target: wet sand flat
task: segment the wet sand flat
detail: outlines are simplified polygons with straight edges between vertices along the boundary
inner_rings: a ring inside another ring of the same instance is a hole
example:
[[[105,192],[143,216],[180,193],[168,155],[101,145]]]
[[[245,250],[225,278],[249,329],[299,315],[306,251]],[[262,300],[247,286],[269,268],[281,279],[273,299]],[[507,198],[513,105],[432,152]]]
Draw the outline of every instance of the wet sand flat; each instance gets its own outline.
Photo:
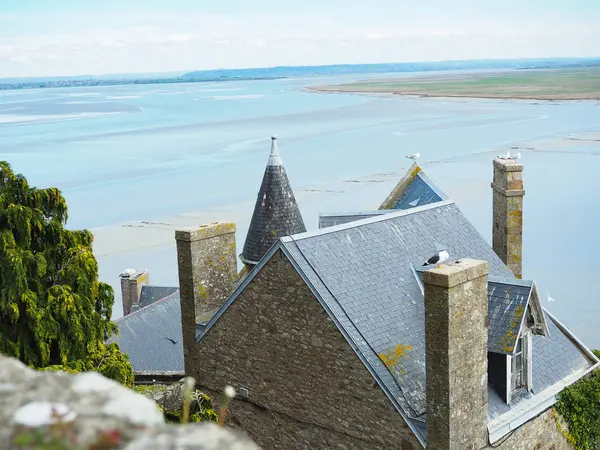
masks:
[[[424,75],[399,79],[388,79],[373,81],[360,81],[353,83],[310,87],[309,89],[322,92],[363,93],[433,97],[498,98],[540,100],[600,100],[600,68],[586,68],[582,69],[520,70],[482,73],[437,75],[431,76]]]

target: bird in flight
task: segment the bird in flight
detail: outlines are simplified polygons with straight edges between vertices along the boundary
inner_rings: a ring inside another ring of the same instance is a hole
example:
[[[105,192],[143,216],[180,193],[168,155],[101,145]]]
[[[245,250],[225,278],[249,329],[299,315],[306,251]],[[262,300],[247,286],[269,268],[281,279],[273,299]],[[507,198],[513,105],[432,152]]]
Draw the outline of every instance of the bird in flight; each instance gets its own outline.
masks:
[[[411,159],[414,161],[416,161],[419,157],[420,159],[420,153],[417,153],[413,154],[406,156],[406,158]]]
[[[177,341],[174,340],[170,338],[166,337],[164,338],[166,339],[173,343],[173,344],[177,344]]]
[[[432,265],[437,263],[437,267],[440,268],[441,264],[448,260],[449,258],[449,253],[445,250],[441,250],[434,255],[429,258],[423,265],[424,266]]]
[[[555,302],[555,300],[550,296],[548,292],[546,292],[547,294],[547,300],[550,302]]]

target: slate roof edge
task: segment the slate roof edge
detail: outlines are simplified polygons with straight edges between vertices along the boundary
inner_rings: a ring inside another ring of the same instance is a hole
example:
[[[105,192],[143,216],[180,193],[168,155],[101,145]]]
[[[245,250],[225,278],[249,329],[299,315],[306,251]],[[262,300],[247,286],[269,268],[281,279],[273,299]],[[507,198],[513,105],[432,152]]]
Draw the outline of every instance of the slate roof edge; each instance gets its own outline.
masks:
[[[555,324],[564,335],[568,338],[591,360],[592,366],[597,368],[600,367],[600,359],[581,341],[563,324],[554,316],[542,306],[543,311]]]
[[[141,308],[139,308],[127,315],[125,315],[115,320],[115,323],[119,324],[126,320],[128,318],[133,316],[154,306],[163,302],[177,294],[179,292],[179,288],[177,288],[177,290],[173,293],[162,298],[148,305]]]
[[[353,217],[365,215],[382,215],[389,214],[394,212],[394,210],[366,210],[362,211],[356,212],[323,213],[319,213],[319,218],[326,217]]]
[[[291,243],[293,238],[285,241],[280,247],[293,266],[331,319],[335,323],[336,327],[342,334],[353,350],[355,354],[360,360],[384,393],[399,413],[404,421],[424,448],[426,447],[426,441],[420,433],[418,429],[413,425],[412,420],[419,420],[419,417],[412,417],[403,409],[394,396],[389,390],[386,384],[381,379],[347,331],[341,324],[336,316],[329,308],[321,295],[302,269],[295,260],[293,256],[286,247],[285,243]],[[333,300],[343,309],[335,297],[332,296]]]
[[[589,367],[577,370],[561,380],[533,397],[530,402],[536,401],[530,408],[523,410],[523,405],[519,408],[504,414],[498,418],[488,422],[489,439],[492,444],[496,442],[508,433],[532,418],[535,417],[556,403],[558,394],[564,389],[600,367],[600,360],[595,356],[591,350],[575,337],[571,331],[567,328],[550,313],[546,309],[542,307],[543,310],[565,336],[569,339],[587,356],[590,361]]]
[[[515,278],[505,277],[502,276],[488,275],[488,281],[495,283],[527,287],[531,289],[533,286],[533,280],[523,280]]]
[[[424,182],[444,201],[449,199],[449,196],[442,191],[427,175],[421,168],[421,171],[415,176],[420,177],[421,177]]]
[[[142,285],[142,288],[168,288],[178,289],[180,288],[175,286],[161,285],[156,285],[152,284],[154,285]]]
[[[424,211],[449,205],[455,203],[451,199],[443,201],[416,207],[404,210],[384,210],[388,213],[355,221],[306,232],[280,238],[282,242],[287,243],[293,240],[299,240],[353,228],[394,218],[418,213]]]
[[[530,400],[523,402],[532,404],[525,409],[525,405],[515,405],[515,408],[504,414],[498,418],[488,422],[487,426],[488,430],[490,443],[493,444],[497,442],[512,431],[517,429],[526,422],[539,415],[555,404],[558,398],[557,395],[564,389],[592,371],[595,366],[584,369],[579,369],[543,391],[535,395]]]

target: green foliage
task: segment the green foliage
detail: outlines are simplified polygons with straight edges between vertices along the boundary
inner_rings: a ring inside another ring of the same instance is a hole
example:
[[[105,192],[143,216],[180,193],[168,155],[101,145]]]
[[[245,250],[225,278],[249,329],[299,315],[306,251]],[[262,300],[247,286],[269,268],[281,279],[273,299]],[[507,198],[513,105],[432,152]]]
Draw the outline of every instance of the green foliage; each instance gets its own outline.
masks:
[[[205,422],[203,421],[217,422],[218,418],[218,414],[214,410],[214,404],[211,398],[206,394],[198,390],[193,393],[193,399],[190,408],[190,422]]]
[[[118,330],[111,318],[114,295],[111,286],[98,281],[98,266],[92,251],[93,235],[87,230],[69,230],[65,228],[67,217],[67,204],[60,191],[56,188],[38,189],[30,186],[22,175],[14,173],[7,162],[0,161],[0,352],[19,359],[35,369],[53,366],[75,371],[97,370],[109,377],[131,386],[133,373],[126,356],[120,353],[117,345],[103,345],[107,338]]]
[[[62,371],[68,373],[76,373],[88,371],[97,371],[106,377],[114,380],[129,388],[133,387],[134,377],[127,355],[121,353],[116,343],[106,344],[99,343],[97,351],[90,354],[87,359],[83,359],[71,361],[64,365],[54,365],[40,369],[46,371]]]
[[[208,421],[217,423],[218,417],[217,411],[215,413],[213,400],[206,394],[198,390],[192,393],[192,399],[190,403],[190,409],[189,422],[191,423]],[[166,422],[171,423],[183,423],[182,411],[173,411],[165,409],[163,406],[159,405],[160,410],[162,411]],[[135,390],[139,392],[138,389]]]
[[[596,370],[594,373],[563,390],[559,395],[559,399],[555,407],[568,426],[568,430],[563,430],[563,434],[576,450],[595,450],[600,448],[600,370]],[[593,350],[596,356],[600,357],[600,350]]]

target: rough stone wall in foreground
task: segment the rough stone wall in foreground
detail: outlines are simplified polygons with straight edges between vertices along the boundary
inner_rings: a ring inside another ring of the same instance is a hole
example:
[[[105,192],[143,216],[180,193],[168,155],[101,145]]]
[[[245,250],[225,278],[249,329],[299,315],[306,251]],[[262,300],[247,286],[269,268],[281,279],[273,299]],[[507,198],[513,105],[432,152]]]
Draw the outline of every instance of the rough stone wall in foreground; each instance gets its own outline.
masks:
[[[267,449],[391,449],[408,450],[420,448],[417,440],[324,310],[280,250],[262,269],[202,339],[198,346],[199,362],[193,374],[200,389],[212,395],[215,400],[226,384],[234,386],[238,393],[232,404],[228,424],[242,428],[258,444]]]
[[[138,450],[258,450],[257,446],[242,435],[212,424],[166,425],[162,415],[156,403],[95,372],[72,375],[62,373],[34,371],[15,359],[0,355],[0,448],[11,450],[31,448],[53,448],[85,450],[92,448]],[[63,444],[59,447],[40,447],[30,440],[29,447],[16,445],[19,441],[39,434],[48,445],[49,439],[68,439],[68,444],[63,440],[53,442]],[[106,445],[99,448],[101,442]]]

